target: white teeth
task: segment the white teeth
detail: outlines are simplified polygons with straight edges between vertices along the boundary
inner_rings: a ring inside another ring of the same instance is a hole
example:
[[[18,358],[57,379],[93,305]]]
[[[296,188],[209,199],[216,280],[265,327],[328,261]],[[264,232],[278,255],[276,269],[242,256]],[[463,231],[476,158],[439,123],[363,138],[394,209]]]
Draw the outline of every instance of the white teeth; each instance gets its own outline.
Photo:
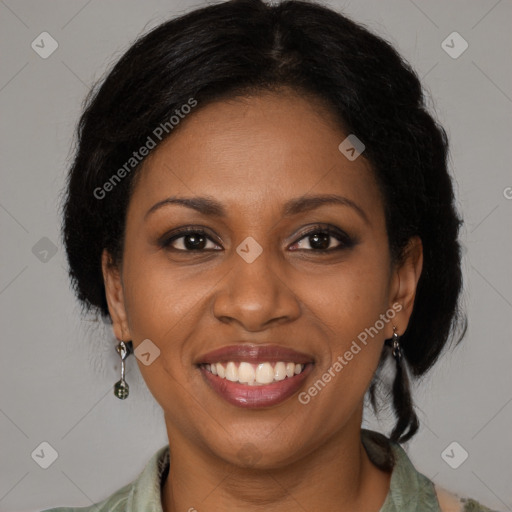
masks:
[[[285,379],[286,377],[286,367],[284,362],[277,362],[274,369],[274,378],[276,381],[280,381]]]
[[[256,372],[256,382],[263,384],[267,384],[271,383],[274,379],[274,370],[270,364],[271,363],[259,363]]]
[[[238,372],[236,366],[234,362],[228,362],[226,369],[226,376],[225,374],[226,379],[234,382],[238,381]]]
[[[236,363],[231,361],[226,363],[214,363],[205,365],[205,369],[209,371],[213,374],[233,382],[238,382],[252,386],[259,385],[264,385],[284,380],[286,378],[290,378],[302,372],[306,364],[287,362],[275,362],[277,363],[266,362],[255,364],[244,362]]]
[[[238,369],[238,381],[242,383],[246,383],[251,384],[254,382],[256,374],[254,369],[252,365],[246,362],[241,362]]]

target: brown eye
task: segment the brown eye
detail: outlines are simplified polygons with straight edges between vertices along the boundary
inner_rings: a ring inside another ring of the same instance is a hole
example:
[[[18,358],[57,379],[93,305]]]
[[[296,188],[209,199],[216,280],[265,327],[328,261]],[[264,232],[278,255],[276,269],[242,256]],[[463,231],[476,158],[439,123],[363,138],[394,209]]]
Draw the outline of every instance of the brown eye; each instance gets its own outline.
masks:
[[[342,231],[331,227],[327,227],[321,228],[317,227],[304,234],[298,241],[294,243],[291,249],[294,250],[309,250],[315,252],[331,252],[351,247],[355,245],[355,241]],[[299,246],[300,243],[304,246]]]
[[[219,246],[208,236],[204,230],[196,228],[187,228],[179,231],[169,238],[164,240],[159,244],[163,247],[172,250],[187,252],[196,251],[212,250]],[[214,247],[208,247],[208,241],[212,243]]]

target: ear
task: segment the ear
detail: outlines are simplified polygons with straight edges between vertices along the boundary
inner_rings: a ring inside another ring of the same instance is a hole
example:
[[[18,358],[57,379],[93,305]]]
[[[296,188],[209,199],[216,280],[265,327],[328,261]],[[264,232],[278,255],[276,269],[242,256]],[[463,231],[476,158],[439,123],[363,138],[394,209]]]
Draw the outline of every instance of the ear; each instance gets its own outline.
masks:
[[[123,285],[119,267],[113,263],[112,258],[108,251],[105,248],[102,253],[102,270],[106,296],[109,312],[112,320],[115,337],[119,340],[127,341],[131,340],[131,334],[128,325],[125,305]]]
[[[404,333],[408,325],[413,309],[417,286],[423,267],[423,246],[421,240],[418,236],[411,237],[408,243],[404,250],[403,259],[394,267],[391,285],[390,306],[396,305],[393,309],[398,311],[394,319],[391,323],[397,327],[397,333],[400,335]],[[387,336],[391,338],[392,332]],[[401,306],[400,310],[397,305]]]

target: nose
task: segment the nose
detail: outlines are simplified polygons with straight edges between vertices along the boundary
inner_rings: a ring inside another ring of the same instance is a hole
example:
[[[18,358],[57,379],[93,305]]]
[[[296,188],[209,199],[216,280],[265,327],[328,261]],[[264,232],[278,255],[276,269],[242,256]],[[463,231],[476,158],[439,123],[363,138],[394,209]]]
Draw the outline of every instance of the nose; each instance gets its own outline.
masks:
[[[225,323],[233,322],[238,323],[247,331],[255,332],[268,328],[269,324],[291,322],[300,316],[300,303],[289,280],[289,274],[282,267],[283,263],[269,250],[264,248],[262,252],[254,261],[246,260],[234,251],[229,263],[232,267],[226,278],[222,280],[222,286],[215,295],[213,301],[213,312],[216,318]]]

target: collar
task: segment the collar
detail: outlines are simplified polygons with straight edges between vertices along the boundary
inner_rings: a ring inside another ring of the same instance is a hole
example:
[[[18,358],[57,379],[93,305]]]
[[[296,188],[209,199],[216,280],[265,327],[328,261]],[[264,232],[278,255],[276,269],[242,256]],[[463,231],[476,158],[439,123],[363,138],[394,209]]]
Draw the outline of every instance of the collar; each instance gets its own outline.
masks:
[[[380,433],[365,429],[361,429],[361,439],[371,461],[379,467],[391,466],[392,470],[389,492],[379,512],[398,512],[406,510],[410,512],[441,512],[433,484],[426,476],[416,470],[407,454],[400,444],[392,441]]]
[[[435,493],[433,483],[425,476],[416,470],[404,449],[397,443],[390,440],[382,434],[368,429],[361,429],[361,439],[371,461],[378,466],[392,468],[392,474],[390,484],[390,489],[380,512],[397,512],[405,510],[412,512],[441,512]],[[161,489],[163,481],[169,470],[170,459],[169,444],[159,449],[151,458],[140,475],[132,484],[126,504],[126,511],[163,512],[161,502]]]

